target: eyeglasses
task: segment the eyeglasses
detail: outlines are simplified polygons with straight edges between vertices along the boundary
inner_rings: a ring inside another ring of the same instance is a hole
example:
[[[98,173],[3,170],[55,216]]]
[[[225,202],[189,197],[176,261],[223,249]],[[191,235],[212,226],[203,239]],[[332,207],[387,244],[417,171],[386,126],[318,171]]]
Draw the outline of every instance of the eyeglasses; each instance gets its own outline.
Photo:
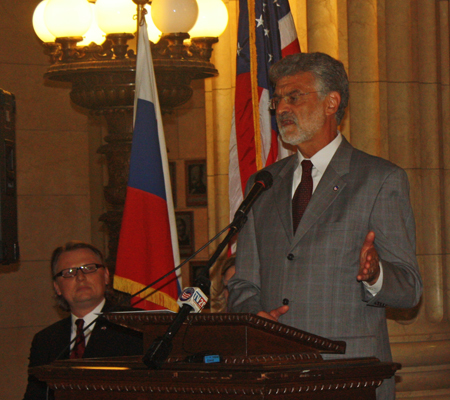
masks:
[[[79,270],[81,270],[84,275],[89,274],[96,272],[99,268],[103,267],[104,269],[104,265],[98,264],[86,264],[88,265],[83,265],[79,267],[72,268],[68,268],[61,271],[53,276],[53,280],[61,276],[64,278],[73,278],[77,276]]]
[[[284,100],[286,104],[294,105],[298,104],[300,99],[304,96],[314,93],[318,93],[323,92],[322,90],[320,91],[316,91],[304,93],[295,91],[288,94],[289,95],[283,96],[278,96],[276,95],[270,99],[269,104],[269,109],[272,110],[276,110],[282,98]]]

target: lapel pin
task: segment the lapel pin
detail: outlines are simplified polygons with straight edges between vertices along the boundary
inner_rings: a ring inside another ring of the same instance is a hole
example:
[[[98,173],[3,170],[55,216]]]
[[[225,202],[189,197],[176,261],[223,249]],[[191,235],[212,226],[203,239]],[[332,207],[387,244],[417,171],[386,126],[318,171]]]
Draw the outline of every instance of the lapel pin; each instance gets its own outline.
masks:
[[[332,189],[335,191],[337,191],[339,188],[339,186],[336,186]]]
[[[105,330],[108,328],[106,326],[102,326],[101,329],[101,330]]]

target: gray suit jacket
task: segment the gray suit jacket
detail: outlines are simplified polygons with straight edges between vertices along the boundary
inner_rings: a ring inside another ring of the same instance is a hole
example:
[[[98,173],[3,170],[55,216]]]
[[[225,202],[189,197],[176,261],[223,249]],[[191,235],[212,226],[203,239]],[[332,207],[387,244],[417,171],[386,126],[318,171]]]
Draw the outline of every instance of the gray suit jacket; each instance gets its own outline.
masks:
[[[382,361],[391,361],[391,356],[385,314],[385,306],[400,308],[412,307],[418,303],[423,288],[415,253],[415,223],[409,199],[408,179],[404,171],[388,161],[369,155],[354,148],[344,139],[330,163],[312,197],[295,235],[293,235],[291,201],[293,173],[298,164],[298,155],[293,155],[267,167],[274,177],[273,187],[261,195],[252,208],[247,222],[239,236],[237,249],[236,274],[229,283],[229,311],[257,313],[262,310],[269,311],[281,306],[284,298],[290,299],[289,311],[280,318],[280,322],[327,338],[347,341],[346,357],[358,357],[375,356]],[[371,229],[376,233],[375,245],[382,262],[384,276],[382,290],[374,298],[356,278],[359,267],[359,256],[365,237]],[[253,184],[253,176],[246,189]]]

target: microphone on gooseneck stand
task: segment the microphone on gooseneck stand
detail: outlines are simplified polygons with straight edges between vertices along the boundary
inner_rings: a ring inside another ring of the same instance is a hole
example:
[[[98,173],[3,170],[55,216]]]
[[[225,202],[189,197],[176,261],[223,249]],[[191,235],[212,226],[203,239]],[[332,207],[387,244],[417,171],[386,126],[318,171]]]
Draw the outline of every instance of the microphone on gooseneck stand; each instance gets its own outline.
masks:
[[[235,213],[233,221],[231,225],[238,231],[239,231],[245,223],[247,219],[247,215],[255,201],[256,201],[263,192],[271,187],[273,183],[273,178],[271,173],[265,170],[262,170],[256,175],[254,184],[243,201]]]
[[[177,302],[181,308],[176,317],[163,336],[156,339],[152,344],[142,359],[144,363],[148,368],[159,369],[161,366],[169,356],[172,349],[172,340],[180,328],[190,312],[199,313],[207,303],[208,299],[201,289],[194,287],[188,287],[183,290]]]

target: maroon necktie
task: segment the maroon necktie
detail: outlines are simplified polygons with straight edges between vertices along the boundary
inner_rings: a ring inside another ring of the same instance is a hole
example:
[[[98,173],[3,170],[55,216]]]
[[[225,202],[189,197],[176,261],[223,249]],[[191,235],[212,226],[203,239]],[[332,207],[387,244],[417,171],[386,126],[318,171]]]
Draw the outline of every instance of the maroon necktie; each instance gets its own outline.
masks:
[[[85,350],[85,338],[83,328],[84,324],[84,320],[82,319],[77,319],[75,322],[76,326],[77,324],[76,339],[75,344],[71,352],[70,357],[71,359],[75,359],[82,358],[83,355]]]
[[[309,202],[312,195],[313,183],[311,173],[313,165],[310,160],[303,160],[301,164],[302,164],[302,174],[301,181],[296,190],[292,202],[293,227],[293,231],[295,235],[295,233],[299,223]]]

